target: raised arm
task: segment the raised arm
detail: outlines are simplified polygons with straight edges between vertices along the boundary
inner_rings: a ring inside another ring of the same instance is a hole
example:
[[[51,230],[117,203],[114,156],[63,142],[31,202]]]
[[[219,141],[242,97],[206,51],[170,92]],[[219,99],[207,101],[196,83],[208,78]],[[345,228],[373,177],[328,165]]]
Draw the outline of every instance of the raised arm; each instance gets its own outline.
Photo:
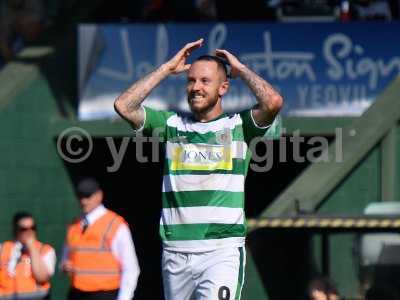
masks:
[[[191,65],[186,63],[186,59],[190,55],[192,51],[200,47],[203,43],[203,39],[198,40],[187,44],[170,60],[152,72],[137,81],[120,95],[114,102],[114,107],[117,113],[123,118],[129,122],[132,123],[135,128],[140,128],[144,121],[144,112],[141,108],[141,104],[144,100],[157,85],[170,74],[177,74],[188,70]]]
[[[35,239],[31,238],[30,237],[24,245],[28,248],[26,249],[28,249],[31,261],[32,272],[33,276],[38,283],[41,284],[48,282],[53,272],[50,272],[50,271],[38,249],[35,248]],[[55,261],[55,256],[54,259]]]
[[[231,66],[231,76],[234,78],[239,77],[244,81],[254,94],[258,103],[252,110],[252,114],[255,121],[259,126],[265,126],[271,123],[283,105],[283,99],[281,95],[266,81],[239,61],[236,57],[226,50],[216,49],[216,55],[227,60]]]

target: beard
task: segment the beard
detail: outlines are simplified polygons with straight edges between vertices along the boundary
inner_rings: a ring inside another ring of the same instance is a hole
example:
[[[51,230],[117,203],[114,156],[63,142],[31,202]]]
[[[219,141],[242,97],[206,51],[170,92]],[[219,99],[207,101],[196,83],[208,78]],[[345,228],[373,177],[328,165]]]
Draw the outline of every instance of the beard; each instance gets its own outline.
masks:
[[[207,94],[193,93],[189,93],[187,99],[191,111],[198,114],[205,113],[211,111],[217,104],[219,99],[219,95],[216,93],[212,95]]]

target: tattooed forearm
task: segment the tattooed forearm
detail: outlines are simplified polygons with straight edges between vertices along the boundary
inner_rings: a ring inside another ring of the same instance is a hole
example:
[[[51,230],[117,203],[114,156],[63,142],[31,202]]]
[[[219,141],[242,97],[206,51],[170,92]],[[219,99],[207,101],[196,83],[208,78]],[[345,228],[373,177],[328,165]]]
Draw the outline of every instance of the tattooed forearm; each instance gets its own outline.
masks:
[[[145,76],[137,81],[117,98],[114,104],[115,110],[125,119],[129,121],[138,126],[143,123],[144,115],[140,108],[142,103],[149,94],[163,79],[167,77],[169,73],[167,68],[163,64],[162,66]]]
[[[123,93],[120,97],[126,97],[126,107],[128,112],[131,112],[138,109],[143,101],[146,97],[151,91],[152,89],[151,82],[149,82],[149,78],[152,77],[157,70],[155,70],[137,81]]]
[[[242,79],[248,86],[256,96],[257,100],[260,104],[268,104],[267,102],[271,99],[277,95],[279,95],[275,89],[268,83],[253,71],[246,67],[245,67],[240,71],[240,76]]]
[[[164,68],[161,65],[161,67],[148,74],[137,81],[130,87],[118,97],[117,101],[122,102],[125,106],[128,113],[138,109],[140,105],[148,95],[167,75]]]

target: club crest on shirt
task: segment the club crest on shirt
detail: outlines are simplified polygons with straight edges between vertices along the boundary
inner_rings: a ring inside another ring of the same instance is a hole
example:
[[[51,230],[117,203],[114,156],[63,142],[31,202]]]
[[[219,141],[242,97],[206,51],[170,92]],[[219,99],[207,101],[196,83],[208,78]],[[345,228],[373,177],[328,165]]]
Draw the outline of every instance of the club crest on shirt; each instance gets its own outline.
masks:
[[[228,128],[223,129],[225,130],[217,131],[215,134],[216,138],[216,142],[217,144],[226,145],[230,145],[232,141],[232,137],[231,130]]]

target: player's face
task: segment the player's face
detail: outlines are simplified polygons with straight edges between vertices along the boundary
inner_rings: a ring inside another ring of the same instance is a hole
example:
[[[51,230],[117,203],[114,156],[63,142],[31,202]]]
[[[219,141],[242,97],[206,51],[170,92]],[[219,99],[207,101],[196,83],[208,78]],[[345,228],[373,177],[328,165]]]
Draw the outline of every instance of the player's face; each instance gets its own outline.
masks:
[[[79,200],[80,205],[83,213],[85,214],[90,213],[90,212],[101,204],[103,199],[103,192],[100,190],[87,197],[80,197]]]
[[[220,105],[221,97],[227,90],[228,84],[223,73],[218,67],[217,63],[213,61],[197,61],[192,64],[188,72],[187,79],[187,98],[190,108],[193,113],[205,113],[211,111],[216,105]]]

